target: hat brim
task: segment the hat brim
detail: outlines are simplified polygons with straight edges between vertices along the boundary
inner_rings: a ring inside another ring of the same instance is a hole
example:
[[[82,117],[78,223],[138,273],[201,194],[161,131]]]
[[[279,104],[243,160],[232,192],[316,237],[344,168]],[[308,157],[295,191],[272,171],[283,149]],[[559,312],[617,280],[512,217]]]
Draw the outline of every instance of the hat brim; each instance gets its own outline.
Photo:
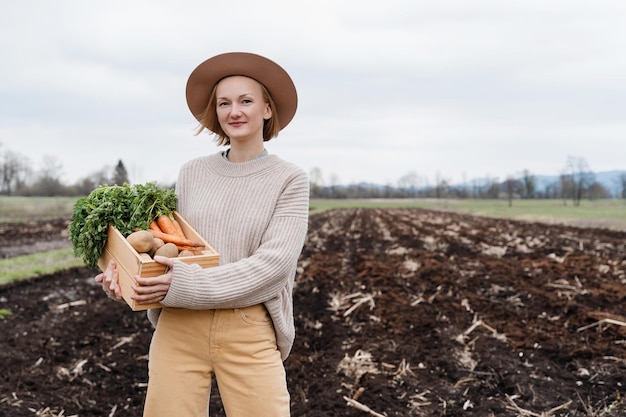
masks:
[[[218,55],[208,59],[196,67],[189,77],[186,88],[186,96],[188,107],[196,119],[200,119],[208,104],[213,87],[222,79],[229,76],[240,75],[252,78],[264,85],[269,92],[276,105],[281,130],[287,126],[294,117],[297,107],[297,94],[295,86],[290,76],[281,66],[266,58],[256,54],[240,52],[232,52]]]

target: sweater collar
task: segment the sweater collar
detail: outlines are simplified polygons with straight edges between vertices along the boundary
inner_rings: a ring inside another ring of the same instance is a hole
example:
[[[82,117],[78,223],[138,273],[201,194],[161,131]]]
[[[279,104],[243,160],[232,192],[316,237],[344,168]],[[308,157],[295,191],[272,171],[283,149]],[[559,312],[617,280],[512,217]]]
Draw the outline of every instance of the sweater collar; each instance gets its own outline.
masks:
[[[243,177],[251,175],[276,166],[281,160],[278,156],[269,154],[263,157],[258,157],[249,161],[241,163],[233,163],[224,158],[222,152],[219,152],[208,157],[208,163],[207,167],[221,175],[232,177]]]
[[[268,151],[264,148],[263,152],[258,155],[254,158],[252,159],[256,159],[269,155]],[[230,150],[230,148],[222,152],[222,155],[224,159],[228,160],[228,154]]]

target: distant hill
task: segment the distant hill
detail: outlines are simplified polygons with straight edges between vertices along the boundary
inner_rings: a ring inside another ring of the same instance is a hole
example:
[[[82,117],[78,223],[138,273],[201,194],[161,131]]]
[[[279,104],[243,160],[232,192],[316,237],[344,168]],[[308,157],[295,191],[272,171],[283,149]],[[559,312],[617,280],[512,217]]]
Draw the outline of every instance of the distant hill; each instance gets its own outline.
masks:
[[[389,184],[385,185],[366,182],[346,185],[323,186],[317,192],[317,197],[322,196],[325,198],[360,198],[364,197],[387,198],[391,196],[406,196],[405,192],[423,192],[432,194],[433,185],[422,185],[412,189],[404,188]],[[622,176],[626,175],[626,170],[615,171],[593,172],[595,181],[599,183],[613,196],[619,196],[622,192]],[[538,195],[545,194],[554,195],[554,187],[560,186],[560,177],[557,175],[538,175],[530,173],[535,179],[535,190]],[[486,178],[475,178],[466,182],[458,184],[448,184],[453,196],[455,190],[465,190],[471,193],[480,188],[488,188],[494,184],[494,180]],[[523,179],[519,177],[516,179]]]
[[[621,177],[626,174],[626,170],[619,171],[615,170],[615,171],[594,172],[595,181],[601,184],[604,188],[613,193],[621,189]],[[555,175],[550,176],[542,175],[535,175],[537,191],[541,192],[546,190],[550,186],[559,182],[559,176]]]

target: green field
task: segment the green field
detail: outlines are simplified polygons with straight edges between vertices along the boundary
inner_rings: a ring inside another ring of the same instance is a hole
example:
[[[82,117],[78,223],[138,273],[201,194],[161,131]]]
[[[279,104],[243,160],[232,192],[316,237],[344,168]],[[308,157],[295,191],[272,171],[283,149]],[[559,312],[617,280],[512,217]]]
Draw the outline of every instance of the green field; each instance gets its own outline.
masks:
[[[554,224],[566,224],[584,227],[598,227],[626,231],[626,200],[612,200],[582,201],[580,206],[573,206],[569,200],[566,205],[562,200],[514,200],[511,207],[507,200],[481,200],[475,199],[459,200],[437,199],[368,199],[366,200],[312,200],[310,213],[314,214],[333,209],[352,208],[384,208],[415,207],[443,211],[452,211],[487,217],[508,218],[526,221]],[[62,197],[57,198],[29,197],[0,197],[0,223],[13,222],[64,217],[71,218],[76,198]],[[71,249],[63,249],[53,251],[0,260],[0,284],[14,280],[47,274],[63,269],[83,265],[82,261],[74,257]]]
[[[326,210],[344,208],[416,207],[433,210],[444,211],[452,211],[486,217],[505,218],[534,222],[542,222],[552,224],[566,224],[584,227],[598,227],[626,231],[626,200],[613,199],[609,200],[584,201],[578,206],[573,206],[571,201],[555,200],[513,200],[512,205],[506,200],[464,199],[398,199],[390,200],[381,199],[377,200],[311,200],[311,214],[319,213]]]
[[[311,203],[311,214],[338,208],[373,208],[396,207],[415,207],[445,211],[456,211],[475,215],[552,223],[562,223],[593,227],[606,227],[626,231],[626,200],[611,199],[607,200],[582,201],[580,206],[573,206],[571,201],[555,200],[513,200],[511,207],[507,200],[460,199],[380,199],[327,200],[313,199]],[[0,223],[64,217],[70,218],[76,198],[70,197],[2,197],[0,199]]]
[[[72,197],[12,197],[0,196],[0,223],[11,222],[22,222],[34,219],[46,219],[64,217],[71,217],[74,204],[78,198]]]

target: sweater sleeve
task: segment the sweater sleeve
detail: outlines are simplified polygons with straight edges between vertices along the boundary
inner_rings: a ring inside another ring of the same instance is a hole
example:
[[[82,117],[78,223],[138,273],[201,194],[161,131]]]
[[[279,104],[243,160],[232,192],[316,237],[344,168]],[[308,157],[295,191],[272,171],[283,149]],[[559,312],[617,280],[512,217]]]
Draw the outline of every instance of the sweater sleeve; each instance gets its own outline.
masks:
[[[211,268],[202,268],[194,264],[186,264],[175,260],[170,288],[162,304],[166,306],[194,309],[238,308],[265,302],[278,296],[285,287],[291,287],[298,259],[306,237],[308,223],[309,197],[308,180],[304,172],[291,178],[285,186],[275,206],[270,220],[257,249],[252,255],[235,262]]]

